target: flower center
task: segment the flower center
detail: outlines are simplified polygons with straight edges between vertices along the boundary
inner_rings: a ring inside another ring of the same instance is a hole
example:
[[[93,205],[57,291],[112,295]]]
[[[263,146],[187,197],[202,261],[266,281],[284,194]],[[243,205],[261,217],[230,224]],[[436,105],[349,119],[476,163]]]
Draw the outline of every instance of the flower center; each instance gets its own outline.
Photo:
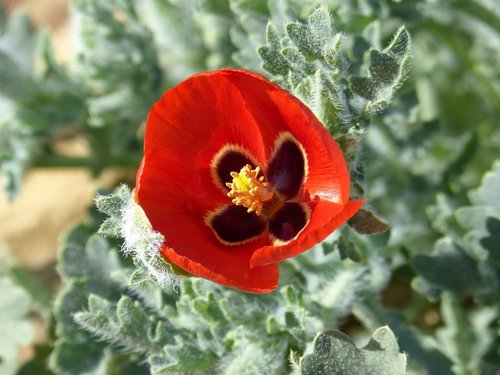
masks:
[[[233,171],[230,174],[233,179],[232,183],[226,183],[226,186],[232,189],[226,194],[231,198],[233,203],[238,206],[242,206],[246,207],[248,213],[254,212],[258,215],[260,215],[263,207],[263,203],[272,199],[274,195],[270,188],[268,183],[264,181],[264,176],[257,177],[261,169],[258,166],[254,169],[248,164],[241,169],[239,173]]]

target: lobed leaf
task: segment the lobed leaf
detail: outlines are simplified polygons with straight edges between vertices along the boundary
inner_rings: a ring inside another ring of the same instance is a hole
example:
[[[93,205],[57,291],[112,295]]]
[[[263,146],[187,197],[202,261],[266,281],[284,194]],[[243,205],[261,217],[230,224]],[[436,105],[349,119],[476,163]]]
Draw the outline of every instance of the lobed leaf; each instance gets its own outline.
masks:
[[[49,363],[50,368],[57,373],[78,374],[96,369],[104,358],[105,344],[97,342],[87,331],[82,329],[74,320],[74,315],[84,310],[90,294],[96,294],[113,300],[118,298],[123,290],[122,284],[110,277],[110,273],[122,271],[122,266],[118,260],[116,252],[110,248],[108,243],[103,239],[91,234],[93,230],[81,224],[68,233],[58,255],[59,261],[59,271],[66,283],[54,302],[54,313],[56,321],[56,331],[58,338],[54,345],[54,349],[50,356]]]
[[[345,375],[368,374],[381,374],[406,375],[406,355],[399,352],[399,348],[395,337],[391,330],[387,327],[381,327],[373,333],[372,337],[369,343],[361,349],[357,348],[349,337],[342,333],[337,331],[326,331],[318,335],[314,341],[313,353],[302,357],[300,361],[300,370],[302,375],[331,374]]]
[[[402,26],[395,34],[392,41],[382,52],[375,49],[369,49],[367,56],[368,76],[355,76],[350,79],[351,90],[356,94],[365,99],[362,103],[362,112],[371,113],[379,111],[384,108],[389,104],[397,89],[403,84],[406,79],[411,58],[410,51],[410,36],[407,30]]]

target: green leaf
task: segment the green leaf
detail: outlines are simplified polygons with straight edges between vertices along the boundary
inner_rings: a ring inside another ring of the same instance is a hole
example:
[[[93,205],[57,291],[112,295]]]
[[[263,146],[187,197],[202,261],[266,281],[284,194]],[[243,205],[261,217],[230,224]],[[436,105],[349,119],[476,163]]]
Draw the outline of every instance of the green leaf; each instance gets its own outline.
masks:
[[[402,351],[407,354],[408,362],[408,374],[412,373],[411,369],[416,368],[421,369],[425,369],[426,373],[431,374],[453,375],[451,370],[452,362],[439,348],[439,344],[433,335],[424,333],[424,331],[412,325],[408,324],[408,318],[404,316],[402,311],[398,311],[390,310],[383,306],[380,301],[373,297],[368,297],[363,300],[358,302],[353,310],[354,315],[369,329],[374,329],[386,322],[397,337],[399,346]]]
[[[385,232],[390,229],[389,225],[384,222],[371,212],[364,209],[360,209],[349,221],[349,225],[359,233],[362,234],[376,234]]]
[[[73,315],[84,307],[87,301],[88,289],[86,282],[73,280],[60,292],[55,302],[54,312],[57,321],[56,330],[58,337],[49,361],[49,366],[53,371],[57,373],[78,374],[92,370],[99,366],[103,356],[104,345],[95,341],[88,333],[77,326],[73,319]]]
[[[207,322],[213,322],[214,324],[221,323],[225,322],[225,317],[217,301],[214,293],[208,293],[206,298],[199,297],[192,301],[192,305],[195,310],[198,314],[202,315]]]
[[[332,135],[340,132],[350,132],[352,125],[352,115],[349,109],[346,98],[341,85],[337,84],[331,73],[327,74],[317,69],[309,95],[309,100],[312,105],[312,110],[322,121],[324,125]],[[352,157],[354,153],[346,154],[346,158]]]
[[[441,345],[442,351],[446,353],[453,362],[453,374],[468,375],[483,373],[482,365],[488,349],[492,345],[497,334],[492,327],[495,320],[498,316],[497,308],[484,307],[468,313],[462,309],[459,303],[448,295],[444,295],[442,300],[441,307],[441,312],[444,322],[444,326],[438,329],[437,336]]]
[[[259,47],[258,52],[263,62],[263,68],[272,74],[286,76],[289,70],[289,64],[281,52],[281,37],[278,31],[274,25],[270,21],[267,26],[266,34],[267,40],[268,45]]]
[[[260,374],[279,375],[283,374],[283,364],[286,359],[286,355],[287,349],[284,341],[276,340],[271,340],[264,338],[257,341],[245,340],[239,341],[235,346],[234,350],[228,358],[224,358],[221,368],[221,373],[226,375],[255,374]]]
[[[122,217],[124,208],[127,206],[132,198],[129,188],[125,185],[122,185],[114,191],[114,194],[104,196],[100,195],[96,196],[95,202],[97,209],[103,213],[109,216],[100,226],[98,233],[103,236],[116,237],[120,237],[122,226]]]
[[[85,312],[79,312],[75,315],[75,319],[78,324],[86,330],[92,332],[95,336],[108,341],[117,347],[126,349],[131,352],[149,354],[161,352],[163,346],[166,342],[155,341],[154,332],[157,322],[145,312],[138,302],[124,296],[119,300],[118,304],[114,304],[105,299],[95,295],[91,295],[88,300],[89,306],[89,310]]]
[[[63,69],[54,62],[47,34],[39,33],[24,14],[17,12],[9,17],[7,25],[0,30],[0,166],[4,187],[10,199],[14,198],[19,191],[23,176],[28,167],[41,155],[50,152],[41,145],[47,146],[49,140],[54,138],[62,124],[66,125],[77,121],[83,115],[84,107],[81,90],[73,78],[68,76]]]
[[[350,78],[351,91],[355,94],[367,100],[362,101],[362,112],[369,113],[374,113],[388,106],[398,88],[399,89],[406,79],[411,59],[410,50],[410,36],[407,30],[402,26],[396,32],[391,42],[382,52],[375,49],[369,49],[367,56],[367,64],[368,76],[355,76]]]
[[[488,232],[488,236],[481,238],[480,242],[481,246],[489,252],[489,259],[493,262],[500,266],[500,220],[496,218],[491,217],[486,220],[486,228]]]
[[[111,249],[107,241],[95,235],[91,235],[92,230],[86,226],[80,225],[68,233],[58,255],[59,263],[59,271],[65,282],[65,286],[58,295],[54,304],[54,313],[56,321],[56,332],[58,336],[49,363],[52,370],[57,373],[76,374],[91,371],[98,367],[104,358],[105,343],[97,342],[90,333],[82,329],[74,320],[74,315],[84,310],[90,294],[96,294],[114,300],[118,299],[123,289],[121,282],[110,277],[110,273],[122,271],[122,269],[115,250]]]
[[[486,208],[493,217],[500,218],[500,192],[498,188],[500,184],[500,159],[493,164],[492,170],[484,175],[480,188],[471,194],[471,200],[474,205],[478,206],[482,206]]]
[[[149,318],[143,309],[140,303],[124,296],[119,301],[116,308],[116,314],[121,330],[126,331],[128,335],[137,339],[134,343],[134,347],[146,347],[151,344],[149,340],[151,335],[148,330],[150,323]],[[158,345],[158,342],[153,344]]]
[[[309,18],[307,24],[293,23],[286,25],[286,30],[289,37],[295,44],[301,53],[310,58],[321,58],[327,43],[331,40],[333,32],[331,24],[329,12],[327,8],[323,6],[318,8]]]
[[[175,265],[169,263],[160,253],[160,248],[164,241],[163,235],[153,230],[148,218],[141,207],[135,201],[130,190],[126,185],[122,185],[111,194],[106,196],[97,196],[96,201],[97,209],[109,216],[103,223],[99,229],[99,234],[114,237],[118,237],[124,240],[121,250],[126,255],[131,255],[138,268],[131,279],[131,285],[152,280],[162,287],[178,283],[177,276],[190,276],[184,271]]]
[[[30,95],[30,91],[33,90],[33,81],[32,81],[35,57],[39,40],[39,34],[34,28],[27,16],[21,12],[17,12],[8,19],[7,26],[0,35],[0,97],[10,98],[17,101]]]
[[[0,274],[0,288],[2,292],[0,296],[0,332],[0,368],[0,372],[7,375],[14,374],[18,365],[17,358],[19,349],[24,346],[30,343],[34,335],[34,331],[31,324],[28,320],[28,316],[31,300],[27,292],[14,283],[7,276]]]
[[[36,310],[44,314],[48,314],[52,305],[53,297],[53,291],[50,285],[43,278],[43,276],[32,271],[19,266],[13,266],[8,271],[8,273],[12,279],[28,293],[35,306]]]
[[[345,375],[372,374],[381,374],[402,375],[406,375],[406,356],[399,352],[398,344],[394,335],[388,327],[382,327],[374,332],[370,341],[365,347],[358,349],[350,338],[344,334],[338,331],[326,331],[318,335],[314,341],[313,353],[305,356],[300,360],[300,370],[302,375],[332,374]]]
[[[94,154],[99,156],[96,163],[105,163],[94,167],[99,170],[106,164],[104,160],[130,153],[130,149],[136,139],[136,131],[147,116],[147,111],[160,95],[160,85],[163,73],[159,68],[156,50],[151,32],[138,17],[135,3],[130,0],[113,0],[106,2],[74,0],[72,10],[73,16],[78,20],[76,32],[78,62],[77,69],[86,92],[87,117],[86,122],[92,128],[86,133],[90,136]]]
[[[369,69],[370,75],[375,82],[384,85],[389,85],[396,79],[399,72],[399,66],[397,58],[387,54],[382,53],[376,50],[370,50],[370,62]]]
[[[427,282],[431,287],[437,291],[449,291],[457,296],[466,296],[471,294],[477,288],[481,286],[482,282],[481,276],[476,262],[454,243],[448,239],[444,238],[437,242],[432,255],[418,255],[414,257],[413,262],[415,269],[420,276],[421,281],[416,281],[417,285],[423,281]],[[431,293],[430,297],[435,297]]]
[[[70,339],[62,338],[57,340],[56,345],[50,357],[49,366],[51,370],[58,374],[60,373],[76,375],[93,371],[100,365],[103,358],[103,352],[106,347],[102,344],[96,343],[95,340],[88,339],[84,341],[76,342]]]
[[[206,371],[212,367],[217,357],[210,351],[201,350],[196,346],[187,342],[180,345],[165,347],[166,355],[153,355],[148,358],[152,374],[187,372]]]
[[[357,252],[355,247],[353,243],[350,241],[346,235],[341,235],[338,241],[337,245],[341,259],[343,260],[345,259],[349,259],[355,262],[359,262],[362,260],[361,255]]]

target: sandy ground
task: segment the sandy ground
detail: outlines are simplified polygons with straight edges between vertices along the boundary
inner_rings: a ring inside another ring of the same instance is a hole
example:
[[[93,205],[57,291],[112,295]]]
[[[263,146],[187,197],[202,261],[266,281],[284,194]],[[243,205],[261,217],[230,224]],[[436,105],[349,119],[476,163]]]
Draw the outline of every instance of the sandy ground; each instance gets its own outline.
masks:
[[[3,192],[0,201],[0,241],[4,242],[21,264],[30,269],[39,269],[51,265],[55,259],[58,237],[62,231],[72,224],[80,221],[85,218],[87,208],[92,202],[96,189],[103,186],[111,186],[118,178],[116,171],[108,171],[95,181],[91,175],[86,169],[77,169],[57,168],[55,169],[33,169],[26,176],[21,194],[12,202],[8,202]]]

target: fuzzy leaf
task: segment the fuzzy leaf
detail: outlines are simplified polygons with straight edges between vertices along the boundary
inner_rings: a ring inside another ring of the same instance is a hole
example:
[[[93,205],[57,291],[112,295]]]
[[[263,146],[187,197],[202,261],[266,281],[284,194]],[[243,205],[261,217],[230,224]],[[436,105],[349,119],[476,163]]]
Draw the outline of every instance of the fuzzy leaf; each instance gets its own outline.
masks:
[[[160,85],[162,73],[158,66],[157,56],[151,32],[139,21],[135,3],[130,0],[112,0],[105,3],[97,1],[73,0],[72,14],[78,21],[76,30],[78,63],[77,67],[80,78],[84,82],[87,93],[86,103],[88,110],[87,124],[93,128],[88,133],[92,136],[93,150],[101,159],[124,155],[130,151],[130,147],[136,138],[136,131],[147,115],[147,111],[160,94]],[[98,170],[103,165],[95,165]]]
[[[104,222],[99,229],[101,235],[120,238],[124,240],[122,251],[125,255],[132,255],[133,261],[138,267],[131,279],[131,284],[136,284],[150,280],[154,281],[163,287],[177,283],[177,275],[188,276],[188,274],[178,267],[166,261],[160,254],[160,248],[164,240],[163,235],[153,230],[148,218],[142,209],[135,201],[130,190],[126,185],[122,185],[111,194],[106,196],[97,196],[96,201],[97,209],[109,216]]]
[[[455,244],[450,240],[445,238],[437,242],[432,255],[418,255],[414,258],[413,263],[416,270],[420,277],[428,283],[434,289],[441,291],[447,290],[458,296],[463,296],[468,295],[481,285],[481,278],[477,264],[473,259],[468,256]],[[418,285],[422,281],[416,281]]]
[[[493,262],[500,266],[500,220],[496,218],[491,217],[486,220],[486,228],[489,234],[485,237],[481,238],[480,243],[484,249],[486,249],[489,253],[489,259]]]
[[[189,343],[183,343],[185,344],[165,347],[166,355],[154,355],[149,357],[148,361],[151,367],[151,373],[155,375],[159,374],[198,371],[208,370],[214,364],[216,357],[212,352],[201,350],[194,345],[190,345]]]
[[[33,66],[39,37],[26,15],[18,13],[9,18],[7,24],[0,29],[0,160],[0,167],[4,188],[11,200],[18,194],[24,173],[27,168],[36,149],[32,130],[19,118],[18,113],[22,108],[20,101],[25,101],[35,91],[33,79]]]
[[[269,22],[267,26],[266,36],[268,45],[259,47],[258,52],[263,62],[263,68],[272,74],[277,75],[281,75],[285,76],[288,72],[289,68],[289,64],[285,58],[281,53],[281,43],[280,41],[281,37],[278,31],[274,25]]]
[[[303,357],[300,362],[300,370],[302,375],[332,374],[345,375],[370,374],[381,374],[402,375],[406,375],[406,356],[399,352],[398,344],[394,335],[388,327],[381,327],[373,334],[369,343],[362,349],[357,348],[349,337],[342,333],[337,331],[326,331],[320,334],[315,338],[314,343],[313,353]]]
[[[496,210],[494,198],[497,193],[497,184],[500,180],[500,163],[495,163],[491,172],[486,173],[479,188],[470,194],[472,205],[456,208],[442,196],[438,196],[437,204],[429,211],[434,223],[435,228],[448,236],[437,242],[431,255],[417,255],[414,259],[414,265],[419,275],[414,281],[414,286],[421,292],[433,299],[437,298],[441,292],[448,291],[456,297],[462,297],[470,295],[479,290],[486,294],[498,296],[498,270],[494,268],[498,258],[497,230],[500,212]]]
[[[75,315],[76,322],[82,327],[91,332],[96,336],[111,342],[114,346],[134,352],[138,352],[146,354],[158,353],[166,342],[158,342],[153,335],[157,323],[145,313],[137,302],[125,296],[124,295],[116,305],[96,295],[91,295],[89,299],[89,310],[86,312],[80,312]]]
[[[442,298],[441,311],[445,325],[438,330],[437,337],[441,344],[442,351],[446,353],[453,362],[453,370],[454,374],[465,375],[478,373],[482,373],[481,364],[487,349],[493,342],[496,333],[490,328],[498,314],[495,308],[484,308],[468,314],[462,310],[459,303],[450,296],[446,295]]]
[[[318,58],[322,57],[323,51],[327,42],[329,41],[333,32],[328,9],[325,7],[319,7],[309,18],[307,24],[291,23],[286,26],[286,30],[289,36],[298,48],[301,53],[308,57]]]
[[[68,76],[63,68],[55,63],[48,35],[37,31],[25,15],[20,13],[16,13],[9,18],[6,26],[0,29],[0,168],[5,189],[12,200],[19,190],[24,173],[33,162],[38,162],[37,157],[49,152],[41,146],[47,145],[47,141],[53,138],[61,125],[76,122],[83,116],[84,106],[81,88],[75,83],[75,79]]]
[[[491,171],[485,174],[481,185],[479,189],[471,194],[471,201],[477,206],[483,206],[488,209],[491,215],[497,218],[500,218],[500,192],[498,188],[500,185],[500,161],[496,161],[493,165],[493,167]]]
[[[30,310],[30,299],[28,294],[24,290],[14,283],[6,276],[0,273],[0,288],[2,291],[0,298],[0,373],[5,374],[14,374],[17,367],[17,358],[20,347],[30,343],[34,335],[32,324],[27,320],[27,316]]]
[[[255,374],[281,375],[283,372],[283,363],[286,357],[286,348],[284,341],[276,340],[263,339],[258,341],[242,340],[238,342],[232,354],[223,361],[221,373],[226,375]]]
[[[356,230],[359,234],[374,234],[381,233],[385,232],[390,229],[389,225],[384,222],[371,212],[364,209],[360,209],[349,221],[349,225]]]
[[[391,100],[397,90],[403,83],[406,79],[410,61],[410,36],[407,30],[402,26],[395,34],[392,41],[382,52],[375,49],[370,49],[367,55],[368,76],[355,76],[350,79],[351,88],[352,92],[367,100],[362,101],[362,111],[368,113],[376,112],[386,107]]]
[[[361,256],[358,251],[357,253],[355,246],[354,245],[345,235],[341,235],[338,241],[337,245],[341,259],[349,259],[355,262],[359,262],[362,260]]]
[[[54,313],[56,320],[56,331],[59,337],[56,341],[54,350],[50,357],[50,366],[56,373],[77,374],[90,371],[98,367],[103,358],[105,345],[96,341],[89,333],[78,326],[72,317],[86,307],[89,294],[96,294],[112,299],[117,299],[123,287],[119,282],[110,278],[110,272],[122,270],[116,252],[110,248],[105,240],[94,235],[89,235],[92,231],[82,225],[77,227],[68,234],[58,255],[59,261],[59,272],[67,284],[58,295],[54,304]],[[89,346],[93,350],[88,350]]]
[[[115,190],[114,194],[104,196],[98,195],[95,200],[95,203],[98,210],[109,216],[101,225],[98,232],[101,236],[120,237],[122,226],[121,220],[122,216],[122,211],[132,198],[130,191],[126,185],[123,185]]]

